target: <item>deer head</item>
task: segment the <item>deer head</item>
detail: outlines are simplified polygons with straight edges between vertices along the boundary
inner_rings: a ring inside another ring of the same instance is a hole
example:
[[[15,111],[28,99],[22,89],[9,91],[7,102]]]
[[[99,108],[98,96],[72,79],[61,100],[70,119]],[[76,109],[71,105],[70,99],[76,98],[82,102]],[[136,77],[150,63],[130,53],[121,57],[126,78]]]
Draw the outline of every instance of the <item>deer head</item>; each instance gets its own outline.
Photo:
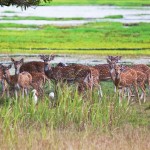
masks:
[[[113,60],[107,59],[107,62],[109,65],[110,70],[114,69],[116,65],[117,61],[115,60]]]
[[[55,55],[39,55],[40,58],[46,63],[54,59]]]
[[[48,65],[48,61],[49,62],[54,59],[55,55],[39,55],[40,58],[44,61],[45,65],[44,70],[47,71],[51,69],[51,66]]]
[[[24,61],[23,57],[21,60],[17,61],[12,58],[11,59],[12,63],[13,62],[15,70],[15,74],[19,74],[20,70],[20,68],[22,65]]]
[[[115,61],[117,64],[120,59],[121,61],[122,56],[108,56],[108,59],[112,61]]]
[[[1,66],[3,73],[3,77],[4,79],[8,79],[9,81],[9,76],[8,71],[12,66],[12,64],[8,65],[10,66],[5,66],[1,65]]]
[[[125,71],[126,67],[122,65],[118,66],[120,65],[116,65],[114,69],[115,69],[116,78],[119,78],[120,74]]]

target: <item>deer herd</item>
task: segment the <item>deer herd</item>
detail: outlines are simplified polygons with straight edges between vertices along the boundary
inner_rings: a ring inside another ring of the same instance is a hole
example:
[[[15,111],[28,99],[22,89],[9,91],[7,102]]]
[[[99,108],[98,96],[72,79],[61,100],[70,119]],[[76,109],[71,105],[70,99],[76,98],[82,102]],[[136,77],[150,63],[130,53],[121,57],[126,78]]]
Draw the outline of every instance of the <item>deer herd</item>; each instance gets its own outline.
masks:
[[[2,87],[2,92],[1,96],[3,97],[5,93],[8,97],[13,94],[17,99],[20,92],[22,95],[22,97],[29,94],[29,92],[31,89],[34,94],[36,103],[37,103],[37,97],[44,94],[44,84],[48,81],[53,80],[56,86],[59,83],[76,84],[80,94],[88,89],[92,94],[93,89],[96,89],[98,92],[100,100],[103,96],[100,81],[112,80],[114,84],[114,92],[117,92],[119,95],[119,101],[121,102],[123,98],[127,96],[128,101],[130,103],[131,97],[135,95],[136,99],[138,99],[141,105],[141,100],[146,101],[146,83],[150,91],[150,69],[147,65],[143,64],[138,64],[130,66],[124,66],[117,63],[121,60],[121,56],[108,56],[107,60],[107,64],[101,64],[93,66],[90,66],[78,64],[72,64],[67,66],[61,62],[54,67],[49,63],[56,57],[53,55],[38,55],[44,61],[38,61],[24,62],[23,58],[18,61],[12,58],[11,57],[12,64],[5,66],[0,63],[0,80]],[[9,70],[13,65],[15,69],[15,74],[11,76]],[[49,94],[54,96],[54,93]],[[140,93],[141,90],[141,95]]]

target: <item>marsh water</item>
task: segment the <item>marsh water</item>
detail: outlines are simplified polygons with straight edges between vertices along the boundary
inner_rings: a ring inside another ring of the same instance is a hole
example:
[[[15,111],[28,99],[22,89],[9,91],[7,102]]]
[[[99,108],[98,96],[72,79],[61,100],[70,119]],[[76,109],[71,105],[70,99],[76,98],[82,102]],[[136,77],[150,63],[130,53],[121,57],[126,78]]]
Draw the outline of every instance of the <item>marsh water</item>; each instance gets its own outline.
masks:
[[[127,7],[107,6],[40,6],[36,7],[32,7],[25,10],[21,10],[21,8],[11,7],[0,7],[0,23],[10,23],[27,24],[42,25],[46,24],[63,25],[78,25],[83,24],[89,22],[94,22],[111,21],[127,23],[129,23],[150,22],[150,7]],[[55,21],[41,20],[12,20],[4,20],[1,18],[6,17],[11,17],[13,16],[18,16],[22,17],[31,16],[45,17],[52,18],[73,18],[73,20],[59,20]],[[106,18],[104,17],[113,16],[115,15],[122,15],[122,18],[116,19]]]

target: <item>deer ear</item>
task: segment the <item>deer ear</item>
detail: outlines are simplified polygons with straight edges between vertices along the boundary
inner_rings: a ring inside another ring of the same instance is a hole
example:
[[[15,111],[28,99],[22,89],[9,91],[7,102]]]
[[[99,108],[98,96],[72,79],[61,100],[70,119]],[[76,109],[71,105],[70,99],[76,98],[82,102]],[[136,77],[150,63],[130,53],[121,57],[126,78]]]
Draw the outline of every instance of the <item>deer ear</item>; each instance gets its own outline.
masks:
[[[122,56],[118,56],[118,60],[121,60]]]
[[[7,68],[8,71],[12,66],[12,64],[10,64]]]
[[[49,57],[49,61],[54,60],[55,55],[50,55]]]
[[[11,60],[13,63],[15,61],[12,57]]]
[[[18,62],[23,63],[24,63],[24,58],[23,58]]]
[[[39,55],[40,59],[44,60],[42,59],[44,59],[44,55]]]
[[[0,68],[2,68],[2,64],[0,64]]]
[[[108,56],[108,59],[111,59],[111,56]]]
[[[125,71],[126,67],[122,65],[120,66],[121,68],[120,69],[121,71]]]
[[[107,58],[107,63],[109,63],[110,65],[111,61],[111,60]]]

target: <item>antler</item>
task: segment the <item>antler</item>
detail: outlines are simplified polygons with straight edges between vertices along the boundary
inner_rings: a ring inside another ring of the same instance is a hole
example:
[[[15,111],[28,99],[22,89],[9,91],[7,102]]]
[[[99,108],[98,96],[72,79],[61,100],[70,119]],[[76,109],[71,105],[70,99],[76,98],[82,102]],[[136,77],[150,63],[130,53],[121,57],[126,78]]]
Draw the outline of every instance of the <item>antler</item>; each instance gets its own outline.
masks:
[[[43,61],[44,59],[44,55],[39,55],[39,56]]]
[[[54,60],[55,55],[51,54],[49,57],[49,61]]]
[[[0,68],[2,68],[2,66],[4,65],[0,64]]]
[[[108,59],[111,61],[115,61],[117,64],[118,60],[119,60],[123,57],[121,56],[108,56]]]
[[[50,61],[54,59],[55,55],[51,54],[52,55],[39,55],[40,58],[46,62]]]

